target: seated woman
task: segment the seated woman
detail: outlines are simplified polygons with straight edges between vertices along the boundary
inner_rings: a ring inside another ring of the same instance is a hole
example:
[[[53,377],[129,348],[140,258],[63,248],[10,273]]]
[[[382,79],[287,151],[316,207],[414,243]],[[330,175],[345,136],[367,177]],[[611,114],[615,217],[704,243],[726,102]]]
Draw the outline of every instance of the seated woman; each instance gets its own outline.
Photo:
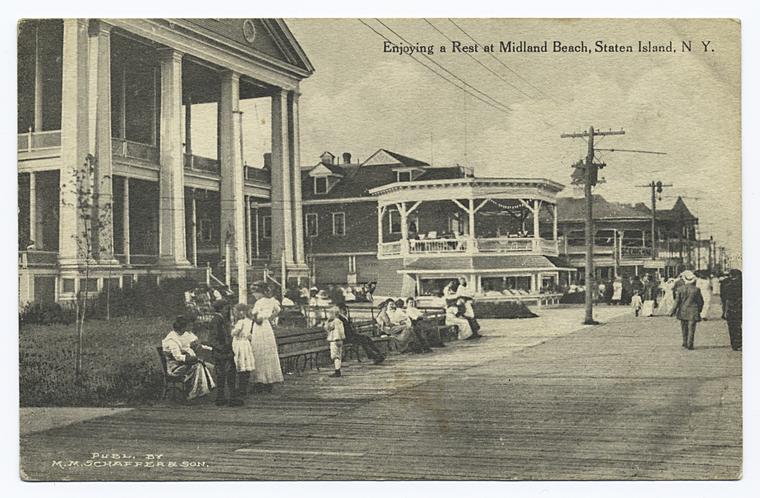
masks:
[[[473,334],[473,333],[468,320],[462,316],[462,312],[456,302],[446,307],[445,325],[456,325],[458,329],[458,340],[464,340],[470,338]]]
[[[206,365],[198,359],[196,350],[202,347],[196,335],[189,331],[190,322],[184,316],[178,316],[173,323],[173,329],[162,341],[162,349],[165,355],[167,363],[167,371],[170,375],[183,377],[188,400],[190,400],[207,395],[215,388],[215,383]]]
[[[398,351],[402,353],[409,351],[432,351],[424,340],[421,341],[419,335],[415,333],[410,319],[402,310],[398,310],[397,306],[393,299],[389,299],[382,303],[381,308],[376,320],[382,333],[391,336],[396,342]]]

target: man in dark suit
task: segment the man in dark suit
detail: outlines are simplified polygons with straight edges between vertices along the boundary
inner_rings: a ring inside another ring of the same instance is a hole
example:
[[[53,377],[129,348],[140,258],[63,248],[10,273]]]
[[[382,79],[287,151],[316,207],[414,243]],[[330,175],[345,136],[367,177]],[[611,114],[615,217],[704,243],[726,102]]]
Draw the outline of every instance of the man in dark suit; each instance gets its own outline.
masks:
[[[731,346],[734,351],[740,351],[742,348],[742,272],[736,268],[729,271],[729,276],[721,285],[721,297],[723,301],[724,317],[727,321],[730,341]]]
[[[694,350],[694,344],[696,325],[701,319],[700,315],[704,305],[704,301],[701,292],[696,286],[696,277],[691,271],[687,270],[680,275],[684,285],[679,287],[675,297],[675,304],[671,316],[675,316],[680,320],[683,340],[682,347],[690,350]]]
[[[371,337],[355,332],[349,318],[346,306],[344,302],[343,304],[338,305],[339,313],[337,317],[343,324],[345,336],[344,342],[357,345],[363,348],[367,357],[373,360],[374,364],[382,363],[385,359],[385,357],[375,344]]]

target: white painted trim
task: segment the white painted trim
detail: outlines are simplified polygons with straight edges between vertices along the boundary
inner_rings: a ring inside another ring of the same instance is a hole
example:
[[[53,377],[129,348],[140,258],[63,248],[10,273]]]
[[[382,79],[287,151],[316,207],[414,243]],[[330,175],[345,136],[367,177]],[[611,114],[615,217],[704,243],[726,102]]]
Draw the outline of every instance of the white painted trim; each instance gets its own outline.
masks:
[[[346,217],[345,212],[331,212],[332,228],[332,236],[345,237],[347,232],[346,228]],[[335,223],[336,215],[341,215],[343,218],[343,233],[341,234],[336,233],[336,225]]]
[[[310,256],[313,257],[327,257],[350,256],[377,256],[377,252],[367,251],[363,252],[341,252],[319,253],[311,253]]]

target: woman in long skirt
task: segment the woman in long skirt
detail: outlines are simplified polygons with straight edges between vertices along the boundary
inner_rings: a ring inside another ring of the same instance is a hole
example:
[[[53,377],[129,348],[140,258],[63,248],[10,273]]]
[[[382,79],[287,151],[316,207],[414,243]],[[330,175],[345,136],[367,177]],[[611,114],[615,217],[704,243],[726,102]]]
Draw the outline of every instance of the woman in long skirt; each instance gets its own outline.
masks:
[[[280,311],[280,305],[271,295],[269,288],[265,285],[259,285],[252,291],[256,301],[251,310],[251,317],[254,321],[251,339],[251,343],[253,351],[255,368],[254,373],[254,390],[271,392],[273,383],[283,382],[283,378],[276,341],[271,324]]]

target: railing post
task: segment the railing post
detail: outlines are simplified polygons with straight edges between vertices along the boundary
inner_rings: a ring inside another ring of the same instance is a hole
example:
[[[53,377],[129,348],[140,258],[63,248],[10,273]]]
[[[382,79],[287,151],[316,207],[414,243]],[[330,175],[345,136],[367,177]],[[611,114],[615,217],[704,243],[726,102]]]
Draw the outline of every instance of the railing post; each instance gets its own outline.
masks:
[[[30,152],[32,149],[32,129],[30,126],[28,131],[27,138],[27,152]]]

